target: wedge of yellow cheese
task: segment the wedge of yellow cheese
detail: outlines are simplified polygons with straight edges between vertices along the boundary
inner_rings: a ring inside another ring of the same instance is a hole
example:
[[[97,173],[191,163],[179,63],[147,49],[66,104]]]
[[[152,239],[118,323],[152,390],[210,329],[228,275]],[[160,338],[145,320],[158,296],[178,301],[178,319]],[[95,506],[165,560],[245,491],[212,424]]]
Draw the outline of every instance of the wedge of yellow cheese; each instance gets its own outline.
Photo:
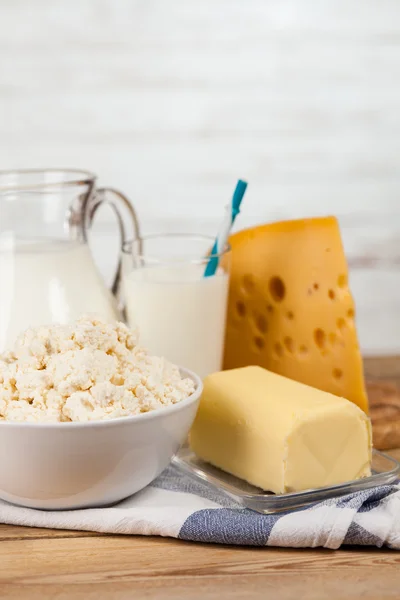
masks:
[[[361,478],[370,475],[371,453],[371,424],[365,413],[354,404],[349,401],[270,372],[256,366],[215,373],[204,379],[204,390],[197,415],[190,434],[190,447],[200,458],[254,485],[277,494],[327,486]]]
[[[368,406],[363,374],[363,369],[354,319],[354,303],[348,285],[348,271],[337,220],[333,217],[327,217],[274,223],[238,232],[230,237],[231,253],[231,273],[225,345],[224,368],[229,369],[255,364],[298,381],[351,400],[368,413]]]

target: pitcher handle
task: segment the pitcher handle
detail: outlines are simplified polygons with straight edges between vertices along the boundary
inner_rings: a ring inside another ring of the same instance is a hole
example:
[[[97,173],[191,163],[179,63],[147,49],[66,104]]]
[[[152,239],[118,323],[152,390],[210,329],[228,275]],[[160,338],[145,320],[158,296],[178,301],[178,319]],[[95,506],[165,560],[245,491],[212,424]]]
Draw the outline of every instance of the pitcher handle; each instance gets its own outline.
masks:
[[[85,229],[88,230],[92,224],[97,210],[103,205],[107,205],[111,207],[116,216],[121,239],[121,251],[125,243],[130,240],[141,240],[139,221],[136,213],[132,205],[126,196],[119,191],[113,188],[97,188],[92,197],[85,212]],[[120,253],[116,271],[111,288],[113,294],[118,300],[120,291],[122,264],[122,251]]]

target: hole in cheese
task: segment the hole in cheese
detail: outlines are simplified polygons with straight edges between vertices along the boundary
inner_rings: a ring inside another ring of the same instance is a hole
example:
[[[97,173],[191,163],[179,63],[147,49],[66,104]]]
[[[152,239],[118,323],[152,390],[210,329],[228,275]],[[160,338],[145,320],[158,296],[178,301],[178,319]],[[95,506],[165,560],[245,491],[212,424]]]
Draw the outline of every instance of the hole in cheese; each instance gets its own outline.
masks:
[[[245,293],[250,294],[254,291],[255,285],[254,279],[252,275],[250,274],[245,274],[242,279],[243,291],[244,289]]]
[[[320,328],[317,328],[314,332],[314,339],[316,344],[320,349],[324,349],[325,347],[326,339],[326,335],[324,331]]]
[[[334,368],[332,373],[334,378],[337,379],[341,379],[343,375],[343,371],[342,370],[338,368]]]
[[[284,344],[286,349],[289,353],[293,353],[294,351],[294,343],[293,339],[289,336],[286,336],[284,339]]]
[[[289,320],[293,320],[294,318],[294,313],[292,311],[288,311],[287,313],[287,317]]]
[[[338,318],[337,321],[337,326],[340,331],[341,331],[346,327],[346,323],[344,318]]]
[[[319,290],[319,285],[318,283],[314,283],[313,286],[314,290]]]
[[[348,309],[347,313],[348,317],[352,319],[353,317],[354,319],[355,313],[355,312],[353,308],[349,308],[351,309]]]
[[[267,307],[267,311],[270,313],[272,313],[274,309],[272,305],[270,304],[268,304]]]
[[[347,276],[344,274],[340,274],[338,278],[338,282],[337,282],[339,287],[342,288],[346,287],[347,283]]]
[[[266,318],[262,315],[261,316],[260,314],[255,316],[255,323],[257,328],[261,333],[265,333],[267,330],[267,322]]]
[[[272,298],[276,302],[280,302],[284,299],[286,291],[285,289],[285,285],[282,279],[277,276],[275,276],[270,279],[269,284],[269,288]]]
[[[283,349],[282,345],[278,342],[277,341],[274,345],[274,349],[276,354],[280,357],[283,355]]]
[[[332,332],[330,332],[328,338],[329,336],[329,342],[333,345],[335,344],[337,340],[337,336],[336,333]]]
[[[246,307],[243,301],[238,301],[236,304],[236,306],[237,312],[240,317],[244,317],[246,314]]]
[[[336,295],[333,289],[329,289],[328,294],[329,298],[332,300],[334,300],[336,296]]]
[[[264,348],[265,344],[263,337],[257,336],[254,338],[254,342],[257,350],[260,351]]]
[[[303,345],[300,345],[299,350],[300,355],[306,355],[308,353],[308,349],[307,346]]]

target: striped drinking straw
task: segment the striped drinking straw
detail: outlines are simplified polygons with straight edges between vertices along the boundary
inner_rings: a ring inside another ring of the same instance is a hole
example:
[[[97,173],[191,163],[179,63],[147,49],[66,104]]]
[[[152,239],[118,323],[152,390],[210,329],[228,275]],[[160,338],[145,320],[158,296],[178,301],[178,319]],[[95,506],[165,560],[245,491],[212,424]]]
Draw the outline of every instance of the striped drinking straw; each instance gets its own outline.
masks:
[[[247,187],[247,181],[239,180],[236,186],[231,203],[227,206],[226,215],[218,236],[211,250],[211,257],[208,262],[205,269],[204,276],[205,277],[213,276],[218,268],[219,256],[225,249],[231,229],[236,218],[240,211],[240,206]]]

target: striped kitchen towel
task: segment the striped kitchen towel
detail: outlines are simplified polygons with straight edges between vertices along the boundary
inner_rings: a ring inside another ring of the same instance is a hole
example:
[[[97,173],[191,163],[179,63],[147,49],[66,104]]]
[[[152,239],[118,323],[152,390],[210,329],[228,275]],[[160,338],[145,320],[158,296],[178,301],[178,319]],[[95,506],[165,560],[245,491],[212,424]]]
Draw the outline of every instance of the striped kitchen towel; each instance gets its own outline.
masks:
[[[183,474],[175,466],[171,466],[148,487],[131,497],[111,507],[68,511],[44,511],[18,507],[0,500],[0,522],[9,524],[50,528],[83,530],[121,534],[150,535],[168,536],[190,541],[240,545],[295,547],[324,547],[337,550],[342,544],[380,546],[400,549],[400,484],[382,486],[324,501],[307,508],[273,515],[262,515],[242,507],[225,495]]]

